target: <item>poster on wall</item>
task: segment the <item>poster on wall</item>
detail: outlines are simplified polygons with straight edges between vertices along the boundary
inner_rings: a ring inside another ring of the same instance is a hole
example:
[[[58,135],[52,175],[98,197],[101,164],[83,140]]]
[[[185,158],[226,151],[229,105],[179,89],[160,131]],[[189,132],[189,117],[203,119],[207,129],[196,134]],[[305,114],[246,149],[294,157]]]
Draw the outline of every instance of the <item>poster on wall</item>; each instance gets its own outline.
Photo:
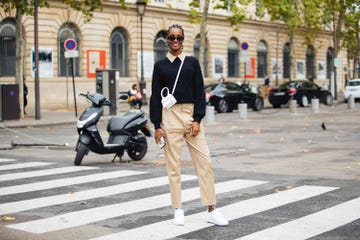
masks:
[[[282,60],[281,58],[275,59],[277,58],[272,58],[271,63],[272,61],[272,68],[271,77],[274,79],[280,79],[282,76],[282,69],[283,67]]]
[[[317,66],[317,79],[321,80],[325,80],[326,78],[326,68],[325,61],[318,61]]]
[[[151,51],[144,51],[143,54],[143,59],[144,77],[147,78],[151,78],[152,76],[153,69],[154,63],[154,53]],[[140,80],[141,74],[141,53],[139,50],[137,53],[137,75]]]
[[[53,49],[51,48],[40,48],[38,49],[39,59],[39,77],[53,77],[53,61],[52,57]],[[31,50],[31,76],[35,78],[35,50],[33,47]]]
[[[302,79],[306,79],[305,74],[305,61],[303,60],[296,60],[296,78],[300,80]]]
[[[96,69],[105,69],[106,67],[106,51],[104,50],[88,50],[87,53],[87,76],[90,78],[95,78],[96,74]]]
[[[249,61],[248,61],[244,64],[246,64],[246,75],[245,75],[247,79],[251,79],[255,78],[255,65],[256,67],[255,57],[250,57]]]
[[[224,63],[225,57],[223,56],[214,56],[213,59],[213,76],[214,78],[218,78],[222,76],[224,76]]]

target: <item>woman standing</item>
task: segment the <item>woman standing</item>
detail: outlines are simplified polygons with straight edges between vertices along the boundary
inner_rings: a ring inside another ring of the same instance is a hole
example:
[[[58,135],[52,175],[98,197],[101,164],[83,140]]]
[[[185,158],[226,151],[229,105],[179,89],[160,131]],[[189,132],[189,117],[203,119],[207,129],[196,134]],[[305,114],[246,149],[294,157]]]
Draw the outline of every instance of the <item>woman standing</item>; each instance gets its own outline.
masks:
[[[152,80],[152,95],[150,101],[150,118],[155,128],[155,141],[159,144],[162,137],[165,139],[166,144],[164,148],[165,157],[170,189],[172,206],[175,209],[174,214],[174,224],[179,225],[184,225],[184,212],[182,209],[180,160],[183,140],[185,140],[195,168],[198,178],[201,196],[201,203],[208,207],[207,213],[208,217],[207,221],[217,225],[224,226],[228,225],[228,222],[215,207],[216,201],[214,182],[214,173],[211,162],[208,146],[204,134],[203,129],[200,123],[205,115],[206,104],[205,99],[204,82],[199,62],[196,58],[189,56],[185,57],[183,52],[184,32],[183,28],[178,25],[171,25],[167,32],[167,42],[169,47],[169,51],[167,57],[155,63]],[[170,108],[163,108],[161,101],[161,91],[166,86],[173,94],[177,103]],[[179,75],[177,80],[178,70]]]

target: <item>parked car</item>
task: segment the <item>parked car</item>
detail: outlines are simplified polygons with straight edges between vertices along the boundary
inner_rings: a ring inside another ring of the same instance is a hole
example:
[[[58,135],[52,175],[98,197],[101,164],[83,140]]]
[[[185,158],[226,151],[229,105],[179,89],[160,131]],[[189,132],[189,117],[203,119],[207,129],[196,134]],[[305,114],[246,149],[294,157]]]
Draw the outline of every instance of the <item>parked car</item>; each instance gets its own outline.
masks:
[[[233,82],[222,82],[220,83],[216,83],[205,86],[206,98],[208,104],[214,106],[216,111],[219,113],[230,112],[238,108],[238,103],[246,103],[248,107],[253,109],[254,111],[258,111],[262,110],[264,106],[264,102],[262,98],[258,94],[251,92],[249,87],[245,87]]]
[[[275,108],[280,108],[281,106],[286,104],[292,99],[296,100],[298,104],[302,107],[307,107],[311,103],[311,99],[319,99],[319,102],[328,105],[333,105],[333,98],[330,92],[323,89],[312,81],[300,80],[293,80],[295,81],[290,81],[282,83],[279,87],[272,88],[269,94],[268,98],[271,105]]]
[[[344,97],[346,103],[351,95],[354,99],[360,98],[360,77],[359,79],[355,79],[349,80],[346,86],[345,85]]]

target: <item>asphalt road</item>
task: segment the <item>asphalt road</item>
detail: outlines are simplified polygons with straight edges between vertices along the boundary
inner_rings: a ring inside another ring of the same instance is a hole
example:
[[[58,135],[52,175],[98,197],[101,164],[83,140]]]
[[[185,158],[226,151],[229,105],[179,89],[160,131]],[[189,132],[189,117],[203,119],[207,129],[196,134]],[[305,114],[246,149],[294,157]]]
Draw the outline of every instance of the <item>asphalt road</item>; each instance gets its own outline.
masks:
[[[200,206],[194,169],[185,147],[182,155],[183,192],[186,226],[177,228],[171,224],[172,212],[170,206],[163,154],[152,138],[148,138],[149,150],[143,161],[133,162],[126,154],[121,162],[111,163],[112,155],[100,155],[92,153],[85,157],[81,168],[73,166],[77,136],[75,124],[11,129],[0,129],[0,145],[4,146],[11,140],[21,146],[10,149],[3,148],[0,153],[0,240],[27,239],[31,240],[84,239],[233,239],[275,240],[284,239],[360,240],[360,151],[358,146],[360,141],[359,108],[350,109],[344,104],[338,104],[331,107],[321,105],[319,113],[313,113],[311,108],[298,108],[296,114],[291,114],[288,109],[265,109],[259,113],[248,110],[246,119],[240,119],[238,112],[215,115],[214,121],[208,121],[205,127],[216,175],[218,206],[231,223],[229,227],[216,227],[206,223],[204,212],[205,208]],[[106,140],[105,120],[99,126]],[[47,143],[58,144],[58,146],[39,146]],[[326,129],[321,128],[323,122]]]

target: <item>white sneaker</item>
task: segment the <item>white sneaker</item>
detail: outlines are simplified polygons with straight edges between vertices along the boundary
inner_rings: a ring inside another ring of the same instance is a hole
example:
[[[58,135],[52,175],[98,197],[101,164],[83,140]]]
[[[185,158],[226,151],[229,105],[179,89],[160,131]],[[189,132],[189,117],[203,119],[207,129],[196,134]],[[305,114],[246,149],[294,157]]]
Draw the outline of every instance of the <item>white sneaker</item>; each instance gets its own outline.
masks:
[[[181,209],[175,209],[173,223],[174,221],[174,224],[179,226],[184,225],[185,220],[184,219],[184,211]]]
[[[219,226],[225,226],[229,225],[228,220],[227,220],[222,216],[221,212],[216,209],[210,212],[206,212],[208,213],[208,222],[212,223]]]

